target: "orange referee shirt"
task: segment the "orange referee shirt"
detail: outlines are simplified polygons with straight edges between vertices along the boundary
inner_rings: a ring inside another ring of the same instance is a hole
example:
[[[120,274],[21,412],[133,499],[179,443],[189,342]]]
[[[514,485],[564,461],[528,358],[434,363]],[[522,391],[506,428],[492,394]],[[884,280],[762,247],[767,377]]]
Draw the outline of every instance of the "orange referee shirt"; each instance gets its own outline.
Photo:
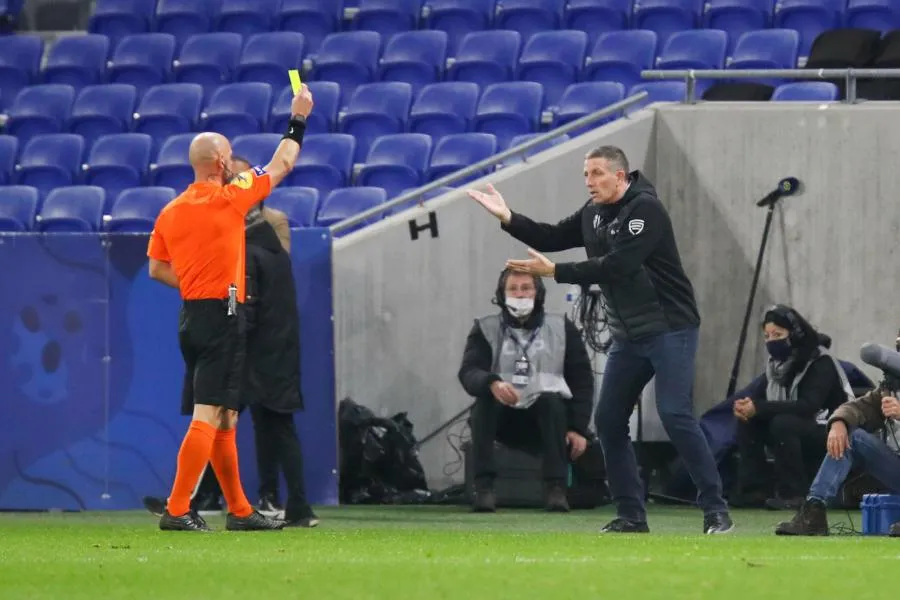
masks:
[[[181,297],[186,300],[211,299],[226,299],[230,284],[236,284],[238,301],[243,302],[245,298],[245,217],[250,209],[268,196],[271,190],[271,177],[260,167],[255,167],[240,174],[225,186],[209,182],[192,184],[161,211],[150,237],[148,252],[150,258],[170,263],[178,279]]]

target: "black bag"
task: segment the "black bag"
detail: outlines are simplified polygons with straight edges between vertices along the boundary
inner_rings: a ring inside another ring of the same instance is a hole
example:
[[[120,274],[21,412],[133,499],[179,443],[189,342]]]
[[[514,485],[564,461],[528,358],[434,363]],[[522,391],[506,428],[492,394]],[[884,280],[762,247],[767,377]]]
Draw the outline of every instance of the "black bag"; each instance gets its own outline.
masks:
[[[412,425],[404,411],[388,419],[376,417],[372,411],[346,397],[339,405],[340,491],[340,502],[347,504],[404,504],[421,503],[428,499],[429,493],[423,469],[417,455],[416,442]]]

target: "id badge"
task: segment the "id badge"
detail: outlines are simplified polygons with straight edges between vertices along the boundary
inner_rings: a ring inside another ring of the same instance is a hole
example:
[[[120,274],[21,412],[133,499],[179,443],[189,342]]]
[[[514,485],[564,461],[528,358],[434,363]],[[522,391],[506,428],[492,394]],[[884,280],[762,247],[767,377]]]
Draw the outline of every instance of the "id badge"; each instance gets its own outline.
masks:
[[[524,357],[515,362],[514,373],[512,379],[513,385],[520,387],[525,387],[528,385],[530,378],[530,362]]]

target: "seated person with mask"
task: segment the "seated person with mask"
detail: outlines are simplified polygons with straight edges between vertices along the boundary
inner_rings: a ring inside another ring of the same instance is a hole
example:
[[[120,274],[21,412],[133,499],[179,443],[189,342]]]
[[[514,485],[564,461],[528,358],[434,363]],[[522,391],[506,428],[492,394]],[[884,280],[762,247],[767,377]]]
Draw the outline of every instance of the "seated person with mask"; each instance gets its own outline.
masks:
[[[743,506],[762,505],[775,510],[800,507],[812,471],[824,455],[825,428],[816,421],[821,412],[833,410],[845,402],[853,399],[853,394],[843,369],[824,347],[831,340],[818,333],[794,308],[776,304],[765,313],[763,329],[769,356],[765,374],[765,382],[752,397],[737,400],[734,404],[734,413],[738,420],[737,436],[740,459],[738,470],[739,504]],[[768,445],[774,456],[775,498],[765,499],[768,492],[765,449]]]
[[[587,448],[588,426],[593,406],[594,376],[585,345],[576,327],[564,315],[544,313],[545,286],[539,277],[504,270],[499,279],[494,301],[500,306],[500,313],[477,319],[468,336],[458,377],[467,393],[476,398],[471,417],[473,456],[476,495],[473,509],[477,512],[495,512],[496,500],[493,485],[496,474],[493,451],[495,439],[513,448],[541,451],[547,511],[567,512],[569,508],[566,495],[568,459],[576,460]]]

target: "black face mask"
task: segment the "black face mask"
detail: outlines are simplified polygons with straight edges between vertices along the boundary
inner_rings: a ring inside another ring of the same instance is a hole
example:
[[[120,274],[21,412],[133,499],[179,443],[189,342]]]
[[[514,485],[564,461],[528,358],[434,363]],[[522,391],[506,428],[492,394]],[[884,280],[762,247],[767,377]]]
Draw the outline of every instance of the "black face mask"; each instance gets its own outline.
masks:
[[[791,357],[792,347],[789,338],[785,338],[780,340],[771,340],[766,342],[766,347],[769,354],[775,361],[784,361]]]

